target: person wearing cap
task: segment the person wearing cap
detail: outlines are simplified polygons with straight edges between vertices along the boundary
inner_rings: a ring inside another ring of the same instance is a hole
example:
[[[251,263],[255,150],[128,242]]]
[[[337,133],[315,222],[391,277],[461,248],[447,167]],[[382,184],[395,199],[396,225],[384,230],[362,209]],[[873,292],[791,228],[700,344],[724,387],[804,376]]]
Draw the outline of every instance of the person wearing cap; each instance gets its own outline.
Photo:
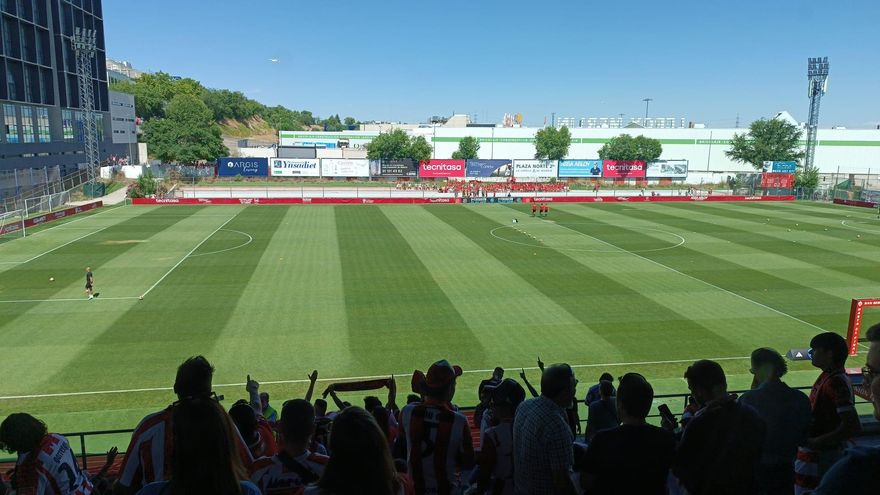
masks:
[[[401,410],[401,424],[406,445],[407,469],[414,482],[416,493],[427,493],[443,495],[460,493],[458,471],[472,468],[474,461],[474,452],[467,418],[452,407],[451,401],[455,394],[457,377],[461,376],[462,370],[443,359],[431,365],[427,374],[417,370],[413,373],[412,390],[425,398],[422,402],[409,404]]]
[[[517,410],[513,427],[514,455],[514,486],[516,495],[568,495],[577,493],[572,477],[574,435],[567,421],[566,409],[572,407],[578,382],[570,366],[566,364],[557,364],[546,368],[541,378],[541,395],[522,403]]]
[[[514,494],[512,455],[513,457],[513,422],[517,408],[525,398],[525,389],[514,380],[509,378],[496,385],[489,385],[484,388],[484,392],[488,398],[491,416],[496,423],[485,432],[482,449],[478,456],[479,474],[476,491],[472,492],[478,494],[490,493],[494,495],[510,495]]]

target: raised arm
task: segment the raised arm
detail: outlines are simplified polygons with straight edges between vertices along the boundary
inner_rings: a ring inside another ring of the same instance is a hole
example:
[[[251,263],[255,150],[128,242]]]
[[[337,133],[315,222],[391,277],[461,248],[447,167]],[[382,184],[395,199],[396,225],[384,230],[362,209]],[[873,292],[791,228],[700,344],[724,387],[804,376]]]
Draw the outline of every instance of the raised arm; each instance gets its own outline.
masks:
[[[318,370],[314,370],[308,377],[310,381],[310,385],[304,398],[307,402],[311,402],[314,391],[315,384],[318,378]]]
[[[538,397],[539,395],[532,385],[531,385],[526,376],[524,369],[521,369],[520,377],[523,381],[526,387],[529,391],[531,393],[532,397]]]

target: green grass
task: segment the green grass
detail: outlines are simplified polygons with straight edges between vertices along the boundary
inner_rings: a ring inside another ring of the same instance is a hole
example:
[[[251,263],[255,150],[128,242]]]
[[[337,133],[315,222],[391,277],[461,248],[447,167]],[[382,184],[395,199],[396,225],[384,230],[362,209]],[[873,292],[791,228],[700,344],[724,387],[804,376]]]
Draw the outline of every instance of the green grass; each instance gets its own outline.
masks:
[[[821,328],[845,333],[850,298],[880,296],[880,222],[869,210],[804,203],[638,204],[556,204],[548,220],[530,218],[527,205],[329,206],[129,206],[96,212],[0,245],[0,340],[4,351],[0,366],[0,416],[26,410],[45,420],[53,431],[133,428],[142,416],[171,403],[175,367],[188,356],[204,353],[216,367],[215,388],[231,402],[246,395],[243,386],[247,373],[264,382],[276,405],[304,393],[309,371],[320,370],[319,392],[333,378],[398,375],[401,400],[409,390],[409,375],[443,356],[471,371],[503,366],[515,377],[519,368],[534,367],[536,358],[578,365],[581,397],[602,371],[645,373],[658,393],[686,392],[682,374],[690,359],[720,358],[733,388],[748,387],[748,355],[755,347],[803,348]],[[489,372],[466,372],[458,388],[457,403],[473,405],[476,386]],[[789,383],[808,386],[818,373],[805,362],[793,363]],[[92,266],[100,299],[88,303],[83,294],[84,266]],[[126,444],[125,434],[89,445]],[[540,376],[532,368],[528,377],[536,384]]]

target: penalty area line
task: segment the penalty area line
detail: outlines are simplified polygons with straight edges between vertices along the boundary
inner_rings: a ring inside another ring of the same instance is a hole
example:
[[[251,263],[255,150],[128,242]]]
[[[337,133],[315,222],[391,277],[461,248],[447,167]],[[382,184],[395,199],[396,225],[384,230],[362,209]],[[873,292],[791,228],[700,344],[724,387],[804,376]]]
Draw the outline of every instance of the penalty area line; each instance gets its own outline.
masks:
[[[12,261],[2,262],[2,264],[25,264],[35,260],[41,257],[51,253],[68,245],[83,239],[90,236],[106,230],[110,226],[106,226],[97,230],[81,236],[74,239],[49,250],[23,261]]]
[[[151,388],[138,388],[114,390],[87,391],[77,392],[40,394],[9,396],[0,396],[0,401],[5,400],[31,399],[46,398],[117,394],[172,391],[173,387],[153,387]],[[668,364],[677,364],[692,363],[701,358],[689,359],[613,363],[603,363],[571,365],[575,369],[587,368],[633,366]],[[330,378],[319,378],[317,382],[336,382],[387,378],[391,376],[410,376],[411,372],[389,374]],[[260,385],[309,384],[309,379],[292,379],[290,380],[260,381]],[[741,357],[722,357],[710,358],[714,361],[724,361],[749,360],[751,356]],[[246,383],[239,383],[215,384],[213,388],[245,387]],[[487,373],[495,370],[490,369],[464,370],[463,374]],[[519,366],[506,368],[512,370],[518,369],[534,371],[540,369],[536,366],[530,366],[526,367]]]
[[[207,236],[183,257],[173,266],[157,281],[144,292],[139,298],[143,299],[164,280],[169,275],[188,258],[200,247],[218,232],[224,228],[229,223],[237,217],[246,208],[242,208]]]
[[[34,299],[12,300],[0,300],[0,304],[32,303],[61,302],[85,302],[90,300],[87,298],[56,298],[52,299]],[[127,300],[138,299],[138,296],[124,296],[120,297],[99,297],[92,299],[97,301],[110,300]]]

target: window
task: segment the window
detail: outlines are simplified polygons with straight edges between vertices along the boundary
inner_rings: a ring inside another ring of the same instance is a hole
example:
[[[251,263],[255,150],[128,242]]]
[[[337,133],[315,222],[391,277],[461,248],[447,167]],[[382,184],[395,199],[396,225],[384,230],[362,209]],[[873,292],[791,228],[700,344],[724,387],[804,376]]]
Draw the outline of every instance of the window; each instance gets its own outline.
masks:
[[[83,126],[84,122],[83,113],[78,111],[75,114],[75,123],[74,127],[75,137],[75,141],[80,143],[84,143],[84,130]]]
[[[33,117],[33,110],[31,107],[23,106],[21,107],[22,113],[22,125],[23,143],[35,143],[35,137]]]
[[[96,112],[95,115],[95,119],[97,130],[97,140],[100,144],[104,139],[104,115]]]
[[[74,129],[73,112],[70,110],[63,110],[62,113],[63,140],[67,142],[74,142]]]
[[[37,118],[38,138],[40,143],[47,143],[51,141],[51,136],[48,112],[48,109],[44,107],[37,107]]]
[[[17,123],[16,106],[7,104],[3,105],[5,134],[7,143],[16,144],[20,142]]]

